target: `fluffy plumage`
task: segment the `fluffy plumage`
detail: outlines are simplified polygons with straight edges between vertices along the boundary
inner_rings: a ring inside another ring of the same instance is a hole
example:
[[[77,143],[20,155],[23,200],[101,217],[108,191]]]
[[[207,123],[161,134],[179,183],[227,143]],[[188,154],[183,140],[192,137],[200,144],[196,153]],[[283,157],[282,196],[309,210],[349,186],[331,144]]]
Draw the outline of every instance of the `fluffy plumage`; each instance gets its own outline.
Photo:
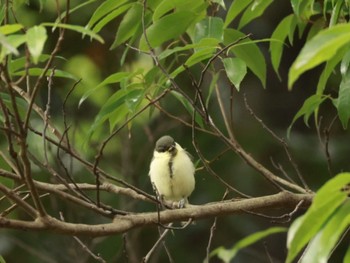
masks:
[[[169,136],[163,136],[157,141],[150,167],[149,175],[152,183],[155,186],[158,193],[165,201],[176,202],[182,202],[187,203],[187,199],[195,188],[195,177],[194,179],[195,168],[189,155],[179,144],[175,142],[173,138]]]

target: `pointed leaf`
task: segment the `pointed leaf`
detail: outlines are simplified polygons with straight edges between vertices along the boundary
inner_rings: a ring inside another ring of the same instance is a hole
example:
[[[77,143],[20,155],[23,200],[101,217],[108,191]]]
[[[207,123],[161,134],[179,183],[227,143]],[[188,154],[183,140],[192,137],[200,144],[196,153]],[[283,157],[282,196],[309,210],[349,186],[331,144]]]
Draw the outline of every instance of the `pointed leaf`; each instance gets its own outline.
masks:
[[[294,15],[292,14],[283,19],[278,25],[270,38],[278,40],[281,42],[275,41],[271,41],[270,44],[271,61],[274,69],[279,78],[280,78],[279,72],[278,70],[280,63],[282,55],[284,43],[290,31],[294,32],[296,24],[291,22],[294,20]],[[294,24],[294,28],[290,27]]]
[[[226,74],[229,79],[238,91],[240,90],[240,84],[247,72],[247,67],[244,61],[239,58],[226,58],[222,60],[224,65]]]
[[[19,54],[17,48],[18,47],[24,43],[25,43],[26,39],[26,36],[24,35],[10,35],[6,37],[1,34],[0,35],[0,42],[2,45],[1,51],[0,54],[0,61],[8,54],[12,53],[16,55],[18,55]]]
[[[306,213],[299,219],[293,223],[288,232],[287,242],[287,246],[289,250],[286,262],[289,263],[299,254],[301,250],[316,234],[339,206],[341,206],[347,198],[347,192],[341,191],[344,186],[350,182],[350,173],[342,173],[329,180],[317,193],[312,204]]]
[[[302,116],[304,116],[304,122],[308,127],[308,120],[311,115],[312,114],[316,111],[323,102],[324,100],[328,98],[328,97],[321,94],[316,94],[311,96],[305,100],[303,105],[293,118],[292,122],[288,128],[288,132],[287,130],[288,138],[291,129],[296,120],[300,118]]]
[[[340,208],[336,210],[331,218],[312,240],[306,250],[302,258],[301,263],[314,263],[327,262],[337,243],[341,237],[347,230],[350,224],[350,202],[348,199]]]
[[[79,106],[77,107],[80,107],[83,102],[91,95],[96,92],[100,88],[112,83],[117,83],[127,78],[131,75],[131,73],[125,72],[119,72],[109,76],[105,79],[98,85],[95,88],[91,89],[84,93],[82,97],[79,102]]]
[[[224,25],[226,28],[237,16],[238,15],[243,11],[253,0],[235,0],[231,5],[227,13]]]
[[[262,15],[263,13],[266,9],[273,1],[274,0],[255,0],[246,10],[243,14],[241,19],[239,23],[238,29],[240,29],[244,26],[246,25],[254,19]]]
[[[24,27],[20,24],[6,24],[8,25],[0,26],[0,34],[6,35],[14,33],[22,29]]]
[[[170,11],[174,10],[179,11],[196,11],[197,8],[203,5],[203,1],[201,0],[190,0],[192,1],[184,0],[164,0],[160,2],[160,3],[156,8],[153,14],[152,18],[154,22],[159,19]]]
[[[108,0],[106,1],[105,1],[96,9],[87,25],[87,28],[92,28],[99,20],[103,18],[108,14],[116,9],[121,6],[129,0],[117,0],[119,1],[113,0]]]
[[[119,8],[118,8],[114,10],[104,17],[92,27],[93,32],[97,33],[108,23],[122,14],[128,10],[132,5],[132,3],[131,3],[120,6]]]
[[[345,45],[350,44],[350,24],[340,24],[330,28],[323,30],[308,42],[307,42],[294,62],[291,67],[289,73],[288,86],[290,90],[292,86],[302,73],[332,58],[337,52],[341,48]]]
[[[29,51],[33,59],[34,64],[37,64],[40,56],[43,50],[47,37],[47,35],[45,27],[41,26],[35,26],[33,27],[28,29],[26,33],[27,41],[26,40],[28,47]]]
[[[193,42],[196,43],[205,38],[217,39],[220,42],[224,41],[223,40],[223,22],[221,18],[215,17],[206,17],[206,18],[199,22],[195,25],[195,29]]]
[[[266,64],[264,56],[258,47],[254,42],[249,39],[245,39],[238,44],[242,44],[249,43],[249,45],[238,45],[231,48],[230,51],[237,57],[241,59],[245,62],[247,66],[259,79],[265,88],[266,82]],[[241,32],[233,29],[225,29],[224,34],[224,45],[228,45],[236,41],[242,37],[246,35]]]
[[[75,81],[78,81],[78,78],[70,73],[68,72],[56,69],[55,72],[54,77],[59,77],[71,79]],[[28,70],[28,74],[28,75],[33,76],[39,76],[43,74],[44,70],[45,69],[39,68],[31,68]],[[11,74],[14,76],[24,76],[27,72],[24,70],[20,71],[18,71]],[[46,73],[45,77],[46,76],[50,76],[52,72],[52,71],[50,68]]]
[[[153,48],[159,46],[166,41],[170,40],[179,36],[184,33],[197,16],[194,13],[189,11],[177,11],[179,12],[172,13],[168,15],[163,17],[152,24],[146,31],[149,43]],[[149,48],[145,40],[145,36],[142,36],[140,42],[139,48],[142,50],[148,50]]]
[[[88,29],[81,26],[75,25],[65,24],[61,24],[45,22],[40,25],[43,26],[54,27],[54,28],[58,27],[71,30],[80,33],[84,36],[87,35],[103,44],[104,42],[104,41],[99,35],[92,31]]]
[[[113,49],[123,43],[130,39],[135,33],[141,25],[141,19],[143,7],[140,3],[134,3],[133,5],[127,12],[123,18],[118,29],[115,40],[111,47],[111,49]]]
[[[350,71],[349,73],[348,71],[347,76],[343,77],[342,81],[339,88],[339,95],[338,97],[336,106],[338,111],[338,115],[344,129],[347,129],[348,123],[350,116]]]
[[[272,234],[287,232],[287,228],[281,227],[272,227],[268,229],[266,229],[266,230],[254,233],[244,238],[238,242],[230,249],[225,249],[224,247],[220,247],[211,252],[210,256],[216,255],[222,260],[225,262],[231,262],[239,251],[240,250],[247,247],[268,236]]]

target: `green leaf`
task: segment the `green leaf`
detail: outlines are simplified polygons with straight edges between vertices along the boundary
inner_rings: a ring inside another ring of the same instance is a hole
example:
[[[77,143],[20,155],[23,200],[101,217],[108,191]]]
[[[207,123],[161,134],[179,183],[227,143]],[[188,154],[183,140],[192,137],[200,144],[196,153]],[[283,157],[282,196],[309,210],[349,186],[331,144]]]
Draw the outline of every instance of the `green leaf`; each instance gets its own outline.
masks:
[[[349,263],[350,261],[350,246],[349,246],[346,252],[345,256],[343,260],[343,263]]]
[[[283,19],[278,25],[274,31],[271,37],[273,39],[279,40],[279,42],[275,41],[271,41],[270,44],[271,61],[274,69],[279,78],[280,78],[279,72],[278,70],[280,63],[282,55],[284,43],[290,31],[294,32],[296,24],[292,23],[294,19],[294,15],[292,14]],[[292,25],[294,25],[294,28],[292,28]]]
[[[152,24],[146,31],[149,43],[152,48],[159,46],[166,41],[170,40],[179,36],[184,33],[196,17],[195,13],[188,11],[177,11],[179,12],[172,13],[168,15],[163,17]],[[145,40],[145,36],[142,36],[140,42],[139,48],[142,50],[148,50],[149,48]]]
[[[313,6],[314,0],[292,0],[291,3],[295,14],[299,17],[303,19],[308,19],[308,18],[313,12]]]
[[[301,263],[312,263],[327,262],[337,243],[341,237],[345,232],[348,228],[350,224],[350,202],[348,199],[344,204],[337,209],[332,216],[326,223],[323,227],[312,240],[306,250],[301,260]]]
[[[188,58],[186,62],[171,73],[170,75],[172,78],[176,78],[175,77],[186,69],[185,67],[189,68],[203,61],[212,57],[216,50],[216,47],[206,47],[208,48],[203,48],[196,52]]]
[[[92,27],[93,32],[97,33],[108,23],[128,10],[134,4],[130,3],[121,6],[110,13],[104,17]]]
[[[126,72],[119,72],[109,76],[105,79],[98,85],[94,88],[87,91],[82,97],[79,102],[79,108],[83,102],[91,95],[97,91],[99,89],[109,84],[116,83],[120,82],[125,79],[128,79],[131,74],[132,73]]]
[[[208,108],[209,102],[210,101],[213,90],[216,88],[218,81],[218,80],[220,76],[220,71],[216,72],[212,78],[211,83],[209,87],[209,90],[205,105],[206,105],[207,109]]]
[[[231,22],[236,18],[238,14],[242,12],[253,0],[235,0],[231,5],[227,13],[224,25],[226,27],[228,27]]]
[[[110,48],[113,49],[123,43],[130,39],[141,26],[141,19],[143,8],[141,4],[139,3],[134,3],[133,5],[128,11],[123,18],[118,29],[115,40]]]
[[[273,1],[274,0],[255,0],[246,10],[243,14],[239,23],[238,29],[240,29],[246,25],[254,19],[262,15],[265,10]]]
[[[20,24],[6,24],[8,25],[0,26],[0,34],[6,35],[14,33],[22,29],[24,27]]]
[[[0,263],[6,263],[5,258],[4,260],[3,256],[0,255]]]
[[[217,17],[206,17],[206,18],[202,20],[195,25],[194,37],[193,42],[196,43],[205,38],[216,39],[220,42],[224,41],[223,40],[223,24],[224,26],[222,19]]]
[[[91,28],[90,29],[101,19],[105,17],[105,16],[124,4],[125,3],[129,1],[127,0],[118,0],[120,1],[112,0],[106,0],[108,1],[104,1],[95,11],[91,17],[87,25],[87,28]]]
[[[296,114],[293,119],[292,122],[288,128],[287,133],[289,138],[290,131],[292,127],[296,120],[300,118],[302,116],[304,116],[304,122],[308,127],[308,120],[312,113],[314,113],[319,107],[323,102],[324,100],[328,98],[328,97],[321,94],[314,94],[305,100],[304,103],[300,109]]]
[[[184,107],[187,110],[191,117],[192,119],[193,113],[193,107],[191,103],[181,94],[175,91],[171,91],[171,93]],[[204,126],[203,121],[199,114],[196,114],[195,117],[195,121],[202,129]]]
[[[78,78],[68,72],[57,69],[55,69],[55,72],[54,77],[59,77],[71,79],[75,81],[78,81]],[[30,68],[28,71],[29,76],[40,76],[43,74],[44,70],[45,69],[39,68]],[[17,71],[11,74],[14,76],[24,76],[27,72],[24,70],[20,71]],[[45,77],[46,76],[50,76],[52,72],[52,69],[49,69],[46,73]]]
[[[307,42],[294,62],[291,67],[289,73],[288,86],[290,90],[292,86],[302,73],[332,58],[337,52],[341,48],[345,45],[349,44],[350,40],[350,24],[341,24],[321,31],[314,37],[308,42]]]
[[[201,0],[190,0],[192,1],[184,0],[164,0],[157,6],[153,14],[152,18],[154,22],[158,20],[170,11],[174,10],[179,11],[196,11],[197,8],[203,5],[203,1]]]
[[[335,26],[334,25],[338,22],[340,14],[341,9],[344,3],[344,0],[338,0],[332,10],[331,19],[330,17],[329,27]]]
[[[248,44],[244,46],[240,45],[233,46],[230,50],[235,56],[241,59],[245,62],[247,66],[259,79],[265,88],[266,82],[266,65],[264,56],[258,47],[254,42],[249,39],[245,39],[238,44]],[[237,30],[231,29],[225,29],[224,34],[224,45],[228,45],[236,41],[245,35],[241,32]]]
[[[287,232],[287,228],[281,227],[271,227],[269,229],[251,234],[238,242],[230,249],[225,249],[224,247],[220,247],[211,252],[210,256],[212,256],[217,255],[222,261],[227,262],[231,262],[235,257],[239,251],[240,250],[247,247],[268,236],[272,234]]]
[[[44,22],[46,23],[42,23],[41,26],[45,26],[52,27],[56,28],[57,27],[66,29],[74,31],[80,33],[84,36],[85,35],[89,36],[94,39],[98,41],[103,44],[104,42],[104,41],[99,35],[92,31],[84,27],[76,25],[64,24],[58,23],[54,23]]]
[[[141,94],[139,89],[130,90],[120,89],[110,97],[107,101],[102,107],[100,111],[95,118],[95,120],[90,129],[89,134],[91,136],[95,129],[96,129],[101,126],[104,122],[110,118],[116,117],[114,116],[115,112],[121,107],[126,107],[125,103],[127,98],[133,97],[139,95],[137,94]],[[122,111],[126,113],[125,114],[124,116],[118,116],[124,118],[128,112],[124,111]]]
[[[46,31],[45,27],[41,26],[35,26],[33,27],[28,29],[26,33],[27,41],[28,48],[31,55],[35,64],[37,64],[40,56],[43,50],[44,45],[46,41],[47,37]]]
[[[313,200],[312,204],[305,214],[293,223],[288,232],[287,240],[288,254],[286,262],[292,262],[295,257],[299,254],[301,250],[316,234],[339,206],[341,206],[347,198],[346,192],[340,190],[347,184],[350,183],[350,173],[341,173],[330,180],[318,191]]]
[[[19,69],[24,69],[26,64],[27,58],[24,56],[17,59],[13,59],[10,61],[9,62],[9,72],[12,76],[12,73],[21,70]],[[44,62],[48,60],[51,56],[47,54],[43,54],[38,58],[39,62]],[[66,60],[66,59],[60,56],[56,56],[55,59]]]
[[[324,90],[326,87],[327,82],[331,74],[334,72],[335,68],[343,58],[349,47],[345,46],[341,48],[340,48],[335,55],[326,62],[324,69],[321,74],[318,83],[317,87],[316,94],[323,94]]]
[[[2,46],[1,48],[0,57],[0,61],[7,55],[12,53],[13,54],[18,55],[19,53],[17,49],[17,47],[18,47],[24,43],[25,43],[26,39],[26,36],[24,35],[10,35],[6,37],[4,35],[0,34],[0,42]]]
[[[69,9],[69,14],[70,16],[77,11],[82,8],[94,2],[96,2],[96,0],[87,0],[89,1],[84,1],[80,4],[74,7]],[[67,11],[63,11],[65,12],[62,12],[58,18],[57,17],[55,22],[56,24],[59,23],[64,20],[67,14]]]
[[[159,60],[162,60],[173,54],[178,52],[185,51],[192,49],[198,50],[210,48],[215,48],[215,50],[218,46],[219,42],[217,39],[208,38],[204,38],[198,43],[194,44],[190,44],[183,46],[179,46],[172,49],[167,49],[165,50],[158,56]]]
[[[247,67],[245,63],[242,59],[238,58],[226,58],[222,60],[224,65],[226,74],[229,79],[238,91],[240,90],[240,84],[247,72]]]
[[[350,116],[350,72],[348,72],[346,76],[342,79],[339,89],[339,94],[336,105],[338,113],[338,115],[344,129],[347,129],[348,123]]]

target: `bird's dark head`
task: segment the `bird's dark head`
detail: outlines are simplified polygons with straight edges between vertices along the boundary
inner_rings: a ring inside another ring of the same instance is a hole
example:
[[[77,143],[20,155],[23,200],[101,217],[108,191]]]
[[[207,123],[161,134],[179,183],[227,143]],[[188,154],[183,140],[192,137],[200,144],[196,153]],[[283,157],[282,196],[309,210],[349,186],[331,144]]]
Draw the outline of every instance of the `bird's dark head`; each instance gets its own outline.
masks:
[[[171,152],[175,149],[176,143],[175,145],[175,140],[170,136],[166,135],[157,140],[156,144],[155,149],[157,152],[164,152],[168,151]]]

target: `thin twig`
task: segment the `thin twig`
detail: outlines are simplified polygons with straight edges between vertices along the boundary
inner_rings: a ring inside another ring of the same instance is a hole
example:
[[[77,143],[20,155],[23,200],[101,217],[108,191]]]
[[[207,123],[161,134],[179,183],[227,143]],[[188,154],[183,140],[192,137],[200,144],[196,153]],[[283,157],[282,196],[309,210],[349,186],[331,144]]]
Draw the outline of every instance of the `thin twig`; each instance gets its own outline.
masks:
[[[151,259],[150,258],[156,249],[160,244],[171,229],[173,223],[169,223],[167,226],[168,228],[164,230],[160,237],[159,238],[155,243],[153,246],[146,255],[147,256],[143,257],[142,262],[147,262]]]
[[[219,217],[215,217],[214,220],[214,221],[210,229],[210,234],[206,250],[206,256],[205,263],[209,263],[210,254],[210,250],[212,242],[214,235],[215,229],[216,231],[217,219]],[[227,188],[222,198],[222,201],[225,200],[229,192]]]
[[[100,254],[96,255],[80,240],[77,236],[72,236],[75,241],[80,245],[83,250],[87,252],[90,256],[99,262],[106,263],[106,261],[99,255]],[[60,219],[63,221],[65,221],[64,217],[62,212],[59,212],[60,216]]]

